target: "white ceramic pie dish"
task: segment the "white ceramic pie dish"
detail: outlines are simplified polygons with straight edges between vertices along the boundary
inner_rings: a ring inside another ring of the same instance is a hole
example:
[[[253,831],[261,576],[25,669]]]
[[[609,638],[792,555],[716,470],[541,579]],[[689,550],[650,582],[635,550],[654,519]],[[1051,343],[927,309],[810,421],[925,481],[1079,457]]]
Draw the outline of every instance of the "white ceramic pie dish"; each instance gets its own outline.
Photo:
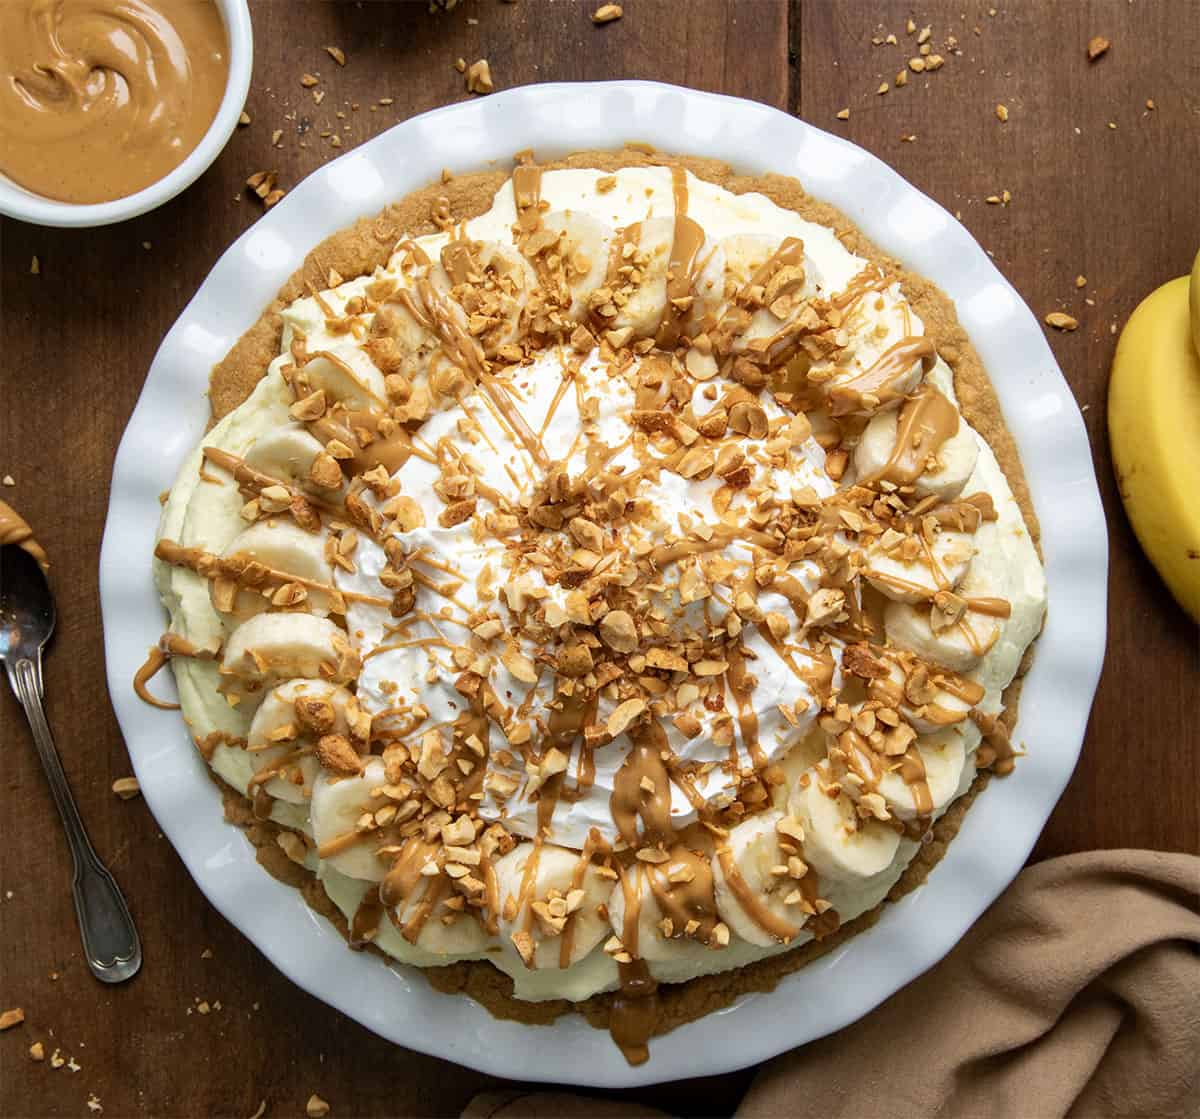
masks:
[[[434,111],[401,124],[310,176],[226,252],[167,336],[156,357],[117,454],[101,560],[101,597],[110,692],[142,790],[155,816],[208,899],[295,983],[391,1041],[501,1076],[615,1088],[730,1071],[834,1031],[857,1019],[942,958],[1021,868],[1075,766],[1104,655],[1107,560],[1106,529],[1081,415],[1031,311],[962,226],[881,162],[855,146],[763,105],[653,83],[613,82],[528,86]],[[547,158],[577,150],[615,147],[632,138],[671,151],[716,157],[750,173],[773,171],[798,177],[813,195],[838,206],[882,248],[940,285],[951,297],[990,374],[1021,454],[1041,525],[1050,611],[1023,693],[1015,739],[1029,751],[1010,778],[993,782],[967,814],[962,830],[923,887],[886,911],[877,925],[778,985],[654,1041],[649,1063],[631,1069],[606,1034],[569,1015],[548,1028],[495,1020],[473,1000],[436,993],[416,971],[347,950],[344,940],[293,891],[265,874],[244,836],[222,820],[219,796],[177,713],[150,709],[132,693],[132,676],[166,625],[150,576],[161,493],[206,429],[208,372],[249,325],[318,240],[436,178],[443,167],[472,171],[529,146]]]

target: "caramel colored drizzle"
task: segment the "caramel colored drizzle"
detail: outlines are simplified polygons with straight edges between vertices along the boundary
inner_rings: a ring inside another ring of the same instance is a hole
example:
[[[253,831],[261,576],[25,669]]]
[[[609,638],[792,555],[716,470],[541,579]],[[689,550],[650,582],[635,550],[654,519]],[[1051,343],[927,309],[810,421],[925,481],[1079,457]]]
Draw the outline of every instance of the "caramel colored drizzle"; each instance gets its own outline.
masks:
[[[178,634],[168,632],[163,634],[158,643],[149,649],[146,661],[138,668],[133,681],[133,689],[141,700],[151,706],[164,710],[179,710],[179,704],[159,700],[150,693],[147,687],[148,683],[172,657],[183,656],[201,659],[214,659],[217,652],[199,648]]]
[[[688,309],[688,298],[692,295],[701,254],[706,239],[703,228],[688,215],[688,190],[685,169],[676,166],[671,169],[675,209],[673,238],[667,276],[667,303],[656,337],[656,344],[663,349],[672,348],[678,341],[682,331],[682,323]]]
[[[718,849],[717,855],[726,884],[752,921],[779,943],[788,943],[799,934],[800,928],[779,917],[763,904],[756,893],[748,885],[735,864],[728,846]]]
[[[622,840],[632,848],[664,842],[672,833],[670,810],[671,802],[671,783],[669,773],[660,753],[667,745],[665,730],[656,722],[630,730],[632,747],[615,775],[609,810]]]
[[[37,541],[29,524],[7,503],[0,501],[0,546],[16,545],[29,554],[46,572],[50,569],[46,552]]]
[[[936,358],[936,351],[931,341],[922,335],[901,339],[881,355],[869,368],[831,388],[829,393],[831,414],[835,417],[843,416],[862,408],[865,396],[870,396],[880,403],[886,403],[897,399],[896,385],[908,372],[915,361],[921,361],[927,373],[932,368]]]
[[[954,404],[933,386],[925,385],[902,405],[897,423],[896,440],[889,459],[879,471],[869,477],[860,480],[860,484],[869,485],[884,480],[900,485],[909,485],[916,481],[925,470],[925,464],[959,429],[959,413]]]
[[[384,912],[384,907],[379,895],[379,889],[373,886],[368,888],[355,911],[350,922],[348,934],[348,943],[352,949],[363,950],[377,934]]]
[[[648,1042],[657,1027],[661,1014],[657,980],[652,977],[644,960],[635,957],[628,963],[618,963],[620,987],[612,1001],[609,1022],[610,1035],[630,1065],[641,1065],[649,1058]]]
[[[179,710],[181,704],[159,700],[148,691],[147,684],[170,660],[170,655],[156,644],[150,648],[146,659],[134,675],[133,688],[136,694],[141,700],[149,705],[162,710]]]
[[[541,213],[540,209],[542,168],[533,163],[528,153],[523,153],[521,162],[514,168],[511,178],[515,205],[517,212],[517,223],[521,232],[527,235],[536,232],[541,222]]]

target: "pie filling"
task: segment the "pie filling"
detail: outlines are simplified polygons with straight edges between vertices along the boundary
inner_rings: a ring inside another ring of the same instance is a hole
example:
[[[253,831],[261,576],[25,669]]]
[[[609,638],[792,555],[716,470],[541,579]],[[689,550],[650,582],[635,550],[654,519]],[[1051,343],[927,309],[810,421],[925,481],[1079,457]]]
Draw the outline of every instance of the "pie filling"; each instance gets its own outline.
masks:
[[[157,658],[173,657],[184,715],[214,771],[280,826],[283,850],[315,872],[350,923],[351,940],[420,966],[483,958],[512,977],[517,999],[578,999],[616,988],[611,1032],[632,1061],[645,1059],[657,985],[733,968],[824,935],[881,902],[938,818],[981,768],[1012,769],[1001,698],[1042,622],[1046,587],[1034,544],[994,453],[959,413],[951,375],[895,280],[847,249],[833,232],[755,194],[735,195],[676,167],[544,171],[526,159],[480,217],[399,243],[385,268],[298,300],[285,310],[281,351],[250,398],[214,428],[184,467],[163,512],[155,576],[172,621]]]

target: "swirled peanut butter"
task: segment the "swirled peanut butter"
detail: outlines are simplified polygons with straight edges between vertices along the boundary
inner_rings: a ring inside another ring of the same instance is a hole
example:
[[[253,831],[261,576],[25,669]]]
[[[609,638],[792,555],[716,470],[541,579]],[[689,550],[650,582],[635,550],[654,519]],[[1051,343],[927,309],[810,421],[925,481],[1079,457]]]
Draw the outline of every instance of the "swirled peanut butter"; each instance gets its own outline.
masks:
[[[129,196],[164,177],[190,154],[210,127],[223,96],[228,72],[228,39],[214,0],[3,0],[0,4],[0,170],[16,183],[47,198],[74,203],[97,203]]]
[[[43,569],[49,569],[47,554],[36,539],[30,526],[18,512],[5,502],[0,501],[0,546],[15,545],[20,547],[36,560]]]

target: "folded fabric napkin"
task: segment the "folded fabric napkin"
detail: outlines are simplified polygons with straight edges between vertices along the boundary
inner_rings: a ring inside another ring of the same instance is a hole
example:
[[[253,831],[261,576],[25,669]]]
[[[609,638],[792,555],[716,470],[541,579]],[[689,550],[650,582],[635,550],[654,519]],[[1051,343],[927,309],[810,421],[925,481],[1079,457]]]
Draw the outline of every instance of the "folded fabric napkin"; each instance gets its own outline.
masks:
[[[1026,869],[943,962],[856,1024],[764,1064],[737,1111],[738,1119],[839,1119],[945,1119],[1143,1116],[1157,1119],[1200,1116],[1200,856],[1139,851],[1097,851],[1054,859]],[[509,1091],[477,1097],[463,1113],[465,1119],[515,1119],[534,1116],[598,1119],[663,1116],[659,1110],[618,1101],[560,1094]]]

